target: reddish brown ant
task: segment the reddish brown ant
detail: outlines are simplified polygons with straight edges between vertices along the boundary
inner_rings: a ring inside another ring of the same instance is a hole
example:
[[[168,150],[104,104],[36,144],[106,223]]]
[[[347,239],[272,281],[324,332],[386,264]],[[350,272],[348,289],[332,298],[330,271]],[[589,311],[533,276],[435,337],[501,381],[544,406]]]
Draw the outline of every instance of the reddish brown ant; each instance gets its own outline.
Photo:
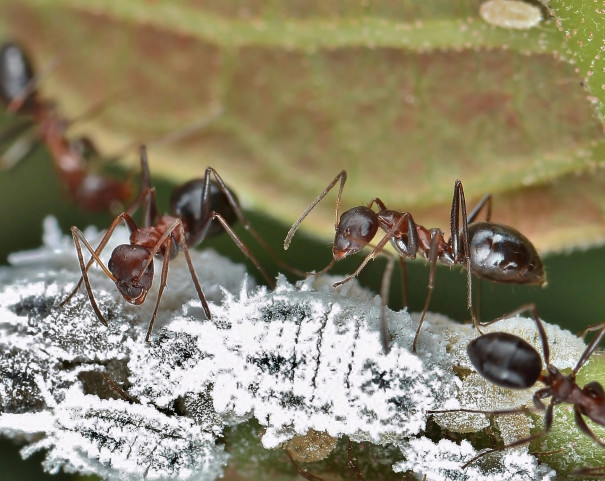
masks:
[[[398,255],[403,268],[405,258],[415,258],[419,252],[431,263],[427,295],[412,347],[415,353],[420,330],[427,312],[433,288],[437,260],[446,265],[460,264],[467,269],[468,305],[474,324],[479,325],[473,309],[471,293],[471,274],[496,282],[545,285],[545,276],[542,262],[535,248],[528,239],[512,227],[491,222],[491,195],[487,194],[467,216],[463,187],[459,179],[455,183],[450,219],[450,238],[446,242],[443,231],[436,228],[428,229],[416,223],[409,212],[389,210],[379,198],[375,198],[366,206],[355,207],[338,215],[343,190],[347,175],[343,169],[314,201],[292,226],[284,241],[284,249],[288,248],[294,234],[304,219],[340,179],[340,183],[335,211],[335,237],[332,249],[333,259],[323,272],[331,268],[335,262],[370,245],[379,228],[387,232],[363,261],[354,273],[332,285],[336,287],[342,285],[358,275],[368,262],[384,251],[385,246],[389,241]],[[386,303],[394,259],[391,255],[384,272],[381,288],[382,305],[381,324],[381,336],[384,352],[388,353],[390,348],[386,320]],[[486,222],[474,222],[482,208],[487,208]],[[378,213],[372,210],[374,203],[379,207]]]
[[[206,236],[216,235],[222,231],[213,226],[212,221],[216,219],[244,254],[254,263],[271,287],[275,284],[248,249],[231,228],[231,224],[238,218],[257,240],[258,235],[251,227],[244,216],[234,195],[213,168],[207,167],[204,178],[190,181],[175,189],[171,199],[171,215],[159,215],[155,198],[155,190],[151,185],[145,145],[141,147],[141,194],[130,211],[143,204],[143,227],[139,228],[131,216],[131,211],[122,213],[115,218],[95,250],[76,226],[71,229],[82,274],[81,278],[75,288],[61,304],[65,305],[84,283],[93,309],[100,321],[107,326],[106,320],[96,303],[87,272],[94,261],[98,263],[106,275],[114,281],[119,291],[128,302],[138,305],[143,303],[152,283],[154,272],[153,260],[156,255],[163,259],[159,292],[145,340],[149,341],[167,279],[169,261],[177,255],[179,248],[184,253],[191,277],[207,318],[211,319],[211,313],[193,267],[188,248],[199,244]],[[106,267],[99,257],[120,221],[124,221],[130,232],[130,244],[119,245],[113,251]],[[84,244],[92,257],[85,266],[80,242]]]
[[[580,389],[575,379],[577,373],[595,351],[605,334],[604,327],[592,342],[588,344],[571,373],[566,376],[550,363],[549,345],[544,327],[533,304],[528,304],[497,320],[527,311],[531,312],[541,339],[544,361],[546,365],[546,374],[542,374],[542,360],[538,352],[527,342],[515,335],[503,332],[493,332],[482,335],[470,342],[467,348],[469,358],[479,374],[492,383],[499,386],[517,389],[528,389],[538,381],[548,386],[535,392],[533,402],[535,408],[545,412],[544,421],[544,430],[540,432],[497,448],[492,448],[475,456],[461,467],[464,469],[478,459],[492,452],[522,445],[532,441],[548,433],[552,426],[554,405],[568,403],[573,405],[575,422],[579,429],[601,446],[605,447],[605,442],[600,440],[590,429],[582,416],[586,416],[598,425],[605,426],[605,389],[597,382],[593,380]],[[441,411],[427,411],[431,413],[463,412],[489,414],[515,414],[528,412],[528,408],[522,408],[494,411],[487,411],[461,408]],[[552,398],[546,407],[541,399]]]
[[[121,181],[90,171],[88,158],[101,158],[92,142],[86,138],[81,138],[71,141],[66,138],[66,130],[71,123],[60,116],[55,105],[50,101],[39,98],[36,86],[38,82],[31,63],[23,48],[14,42],[5,42],[0,49],[0,97],[9,112],[17,114],[19,121],[12,129],[5,133],[4,138],[19,138],[11,150],[4,155],[5,167],[11,167],[32,150],[39,143],[45,144],[52,156],[55,169],[63,181],[71,198],[81,207],[87,210],[107,210],[128,200],[132,195],[132,189],[129,183]],[[24,132],[36,126],[35,138],[24,138]]]

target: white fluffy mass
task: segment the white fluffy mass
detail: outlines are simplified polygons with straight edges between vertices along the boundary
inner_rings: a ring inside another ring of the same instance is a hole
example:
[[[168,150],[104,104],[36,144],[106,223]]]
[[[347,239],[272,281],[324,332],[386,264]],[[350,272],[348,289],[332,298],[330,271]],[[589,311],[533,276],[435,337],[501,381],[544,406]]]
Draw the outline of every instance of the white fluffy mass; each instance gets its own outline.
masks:
[[[495,453],[489,472],[475,465],[464,471],[459,467],[477,451],[466,441],[459,445],[446,440],[435,444],[423,436],[429,410],[460,406],[488,409],[503,402],[496,391],[475,374],[462,381],[452,367],[471,368],[465,346],[477,334],[471,326],[458,324],[436,315],[428,315],[415,356],[410,350],[417,323],[406,311],[387,312],[393,344],[389,355],[382,354],[379,331],[380,300],[353,282],[333,290],[330,278],[310,278],[293,286],[281,276],[274,291],[252,285],[243,268],[209,251],[192,252],[193,261],[214,318],[206,320],[182,258],[171,261],[167,288],[151,343],[143,342],[155,300],[151,292],[144,306],[132,306],[123,301],[111,281],[97,268],[91,269],[91,280],[99,306],[109,321],[109,328],[98,322],[83,288],[63,309],[58,306],[77,282],[80,273],[71,239],[60,234],[54,220],[46,220],[45,245],[40,250],[11,256],[12,267],[0,269],[0,375],[0,434],[30,438],[39,433],[44,436],[23,449],[23,455],[44,449],[46,470],[100,475],[103,479],[136,481],[146,479],[212,481],[220,477],[230,457],[221,440],[224,429],[254,419],[263,429],[262,444],[268,450],[310,430],[369,443],[398,446],[406,459],[393,465],[396,471],[412,470],[418,475],[441,480],[487,479],[492,480],[544,479],[550,471],[538,465],[525,449]],[[583,351],[583,343],[560,329],[548,327],[548,335],[567,346],[564,359],[553,354],[552,362],[564,369]],[[474,431],[486,425],[485,416],[456,414],[435,419],[448,430]],[[502,322],[497,328],[516,332],[536,344],[535,328],[531,320],[515,319]],[[514,406],[528,402],[532,392],[523,391],[505,401]],[[125,243],[123,230],[104,252],[105,259],[117,243]]]

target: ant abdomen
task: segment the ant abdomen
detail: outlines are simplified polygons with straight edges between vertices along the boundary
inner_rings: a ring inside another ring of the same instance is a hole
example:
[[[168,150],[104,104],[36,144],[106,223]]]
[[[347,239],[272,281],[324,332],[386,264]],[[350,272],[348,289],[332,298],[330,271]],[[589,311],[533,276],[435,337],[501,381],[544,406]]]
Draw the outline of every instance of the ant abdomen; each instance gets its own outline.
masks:
[[[7,106],[12,102],[18,99],[30,85],[34,78],[33,67],[26,54],[20,46],[13,42],[5,42],[0,49],[0,95],[3,101]],[[34,102],[34,95],[33,91],[24,102],[21,108],[27,110],[28,105]]]
[[[476,276],[500,283],[531,284],[544,285],[546,281],[543,263],[534,246],[525,236],[515,229],[505,225],[488,222],[475,222],[468,224],[468,229],[471,270]]]
[[[149,262],[150,252],[146,247],[139,245],[123,244],[116,247],[113,251],[107,267],[116,279],[116,285],[119,291],[126,300],[131,303],[137,305],[143,303],[147,294],[152,284],[154,273],[153,261]],[[147,264],[145,271],[143,273],[143,267]]]
[[[538,378],[542,369],[542,361],[538,352],[528,343],[517,336],[502,332],[495,332],[482,335],[470,342],[466,349],[471,362],[479,374],[494,384],[504,387],[519,389],[525,389],[534,385]]]
[[[208,215],[213,211],[219,214],[229,225],[233,225],[238,218],[228,199],[217,183],[211,180],[209,184],[210,188],[208,195],[208,204],[204,206],[202,199],[204,188],[204,179],[198,178],[187,182],[175,188],[170,197],[170,208],[172,215],[180,218],[186,227],[187,244],[191,246],[196,245],[202,241],[204,237],[214,237],[224,232],[224,228],[217,222],[211,222],[208,227]],[[237,197],[230,188],[229,190],[236,202]],[[204,227],[208,228],[204,233]]]
[[[376,214],[370,208],[363,206],[358,206],[343,212],[339,221],[332,249],[335,260],[339,260],[350,254],[356,253],[369,244],[376,234],[379,227],[379,223]]]

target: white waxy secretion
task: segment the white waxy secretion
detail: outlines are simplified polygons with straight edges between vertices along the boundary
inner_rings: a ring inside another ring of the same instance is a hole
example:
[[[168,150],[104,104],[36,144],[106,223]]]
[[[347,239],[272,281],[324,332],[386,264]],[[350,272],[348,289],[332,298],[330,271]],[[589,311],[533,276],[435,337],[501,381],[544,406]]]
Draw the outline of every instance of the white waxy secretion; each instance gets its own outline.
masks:
[[[209,291],[213,320],[204,319],[194,290],[186,287],[167,289],[158,327],[149,343],[143,342],[151,308],[128,305],[116,295],[114,284],[97,268],[91,268],[91,280],[101,310],[110,313],[108,328],[99,323],[84,292],[79,294],[62,310],[58,305],[81,275],[70,238],[61,235],[55,222],[46,221],[45,246],[37,251],[11,256],[12,267],[0,268],[0,435],[36,440],[21,451],[24,456],[40,450],[46,451],[45,470],[95,474],[106,480],[216,481],[231,456],[220,442],[226,428],[253,421],[262,428],[262,447],[280,450],[283,443],[312,431],[378,447],[388,445],[402,451],[405,461],[392,460],[392,469],[397,472],[412,470],[420,477],[453,481],[517,481],[548,479],[552,471],[527,452],[527,448],[490,454],[489,471],[479,463],[463,470],[459,467],[478,453],[470,443],[434,442],[422,436],[430,410],[463,407],[479,409],[513,408],[530,402],[532,391],[504,392],[473,372],[465,347],[477,332],[471,327],[429,313],[415,355],[410,351],[418,320],[404,311],[386,313],[393,342],[389,355],[383,355],[380,340],[380,299],[353,281],[333,290],[333,278],[308,279],[293,285],[280,275],[275,291],[253,287],[247,280],[244,269],[209,251],[191,251],[193,263],[200,266],[200,282]],[[573,366],[584,348],[583,342],[566,331],[546,325],[547,336],[558,348],[551,353],[551,361],[561,369]],[[449,431],[470,432],[483,429],[488,422],[484,416],[453,413],[434,416],[434,421]],[[485,329],[512,331],[540,348],[533,321],[516,317]],[[532,421],[524,416],[501,416],[497,424],[503,439],[528,429]],[[168,286],[189,286],[187,264],[177,260],[171,265]],[[130,399],[117,397],[102,381],[105,375],[124,385]],[[456,371],[472,372],[461,378]]]
[[[541,9],[535,5],[519,0],[489,0],[480,5],[479,14],[483,20],[492,25],[504,28],[513,29],[528,29],[537,26],[543,19]]]

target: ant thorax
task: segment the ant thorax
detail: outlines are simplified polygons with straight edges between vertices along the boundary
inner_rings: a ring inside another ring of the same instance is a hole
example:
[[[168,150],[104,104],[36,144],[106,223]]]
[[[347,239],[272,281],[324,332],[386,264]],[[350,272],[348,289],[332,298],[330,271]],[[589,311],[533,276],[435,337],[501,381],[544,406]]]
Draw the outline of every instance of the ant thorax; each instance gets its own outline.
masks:
[[[178,218],[167,215],[160,216],[156,225],[152,227],[141,227],[131,233],[130,239],[131,243],[147,247],[148,249],[152,249],[161,239],[165,234],[178,220]],[[170,242],[170,257],[173,258],[178,252],[178,246],[181,240],[179,231],[176,228],[165,241],[163,248],[159,250],[157,254],[161,256],[165,255],[167,246],[166,242]]]

